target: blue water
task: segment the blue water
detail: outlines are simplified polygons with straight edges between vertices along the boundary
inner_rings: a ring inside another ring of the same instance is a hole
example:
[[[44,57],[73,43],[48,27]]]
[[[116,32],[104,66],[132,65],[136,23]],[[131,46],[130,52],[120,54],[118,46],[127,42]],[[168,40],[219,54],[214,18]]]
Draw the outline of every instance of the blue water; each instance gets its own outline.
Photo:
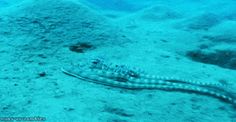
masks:
[[[68,122],[236,122],[236,11],[236,0],[230,0],[136,0],[17,0],[0,0],[0,95],[0,121],[31,121]]]

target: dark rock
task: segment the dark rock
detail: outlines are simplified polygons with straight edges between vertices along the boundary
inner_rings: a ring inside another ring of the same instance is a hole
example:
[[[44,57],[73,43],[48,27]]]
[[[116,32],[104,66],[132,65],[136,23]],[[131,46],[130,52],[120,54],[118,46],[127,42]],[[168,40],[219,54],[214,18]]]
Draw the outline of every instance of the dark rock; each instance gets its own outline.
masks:
[[[232,50],[216,50],[213,52],[208,52],[200,50],[193,50],[195,51],[190,51],[186,53],[186,56],[191,59],[195,61],[203,63],[216,65],[221,67],[224,68],[232,69],[236,70],[236,51]]]
[[[40,77],[45,77],[47,75],[46,72],[42,72],[38,74]]]
[[[79,53],[84,53],[84,52],[95,48],[92,44],[83,42],[82,43],[78,43],[74,45],[69,46],[70,51],[76,52]]]

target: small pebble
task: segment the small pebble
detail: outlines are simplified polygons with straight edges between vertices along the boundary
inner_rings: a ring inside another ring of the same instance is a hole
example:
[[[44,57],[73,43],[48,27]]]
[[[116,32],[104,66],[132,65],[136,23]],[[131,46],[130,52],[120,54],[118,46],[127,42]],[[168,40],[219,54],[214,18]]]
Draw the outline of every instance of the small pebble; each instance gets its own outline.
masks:
[[[45,77],[46,76],[46,72],[42,72],[40,73],[39,74],[40,77]]]

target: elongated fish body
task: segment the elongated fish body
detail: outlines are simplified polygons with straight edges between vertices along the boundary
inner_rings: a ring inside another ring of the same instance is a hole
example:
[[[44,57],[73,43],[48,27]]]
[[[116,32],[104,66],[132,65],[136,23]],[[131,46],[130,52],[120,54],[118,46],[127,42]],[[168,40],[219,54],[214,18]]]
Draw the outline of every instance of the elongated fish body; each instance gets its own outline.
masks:
[[[223,85],[214,83],[208,83],[178,78],[170,77],[163,77],[155,75],[150,75],[139,70],[134,68],[130,68],[126,66],[122,65],[118,65],[108,64],[104,63],[104,61],[97,59],[86,64],[61,68],[62,72],[68,75],[87,81],[99,84],[115,87],[134,90],[137,89],[153,89],[151,90],[157,89],[169,91],[179,91],[192,92],[211,96],[227,101],[231,103],[236,104],[235,96],[229,92],[225,90]]]

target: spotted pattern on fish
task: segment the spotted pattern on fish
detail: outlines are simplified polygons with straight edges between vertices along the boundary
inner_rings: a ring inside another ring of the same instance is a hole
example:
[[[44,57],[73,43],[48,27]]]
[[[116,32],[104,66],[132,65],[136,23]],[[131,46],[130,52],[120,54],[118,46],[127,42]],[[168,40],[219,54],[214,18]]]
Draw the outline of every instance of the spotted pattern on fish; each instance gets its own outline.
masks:
[[[236,103],[235,96],[226,90],[225,90],[223,85],[222,84],[202,82],[171,77],[166,77],[154,75],[150,75],[139,69],[135,68],[130,68],[124,65],[122,65],[106,64],[103,60],[97,59],[96,59],[84,64],[79,64],[76,66],[72,66],[69,68],[61,68],[62,72],[68,75],[87,81],[99,84],[101,84],[109,86],[122,88],[129,89],[157,89],[169,91],[182,91],[193,92],[212,96],[234,104],[235,105]]]

